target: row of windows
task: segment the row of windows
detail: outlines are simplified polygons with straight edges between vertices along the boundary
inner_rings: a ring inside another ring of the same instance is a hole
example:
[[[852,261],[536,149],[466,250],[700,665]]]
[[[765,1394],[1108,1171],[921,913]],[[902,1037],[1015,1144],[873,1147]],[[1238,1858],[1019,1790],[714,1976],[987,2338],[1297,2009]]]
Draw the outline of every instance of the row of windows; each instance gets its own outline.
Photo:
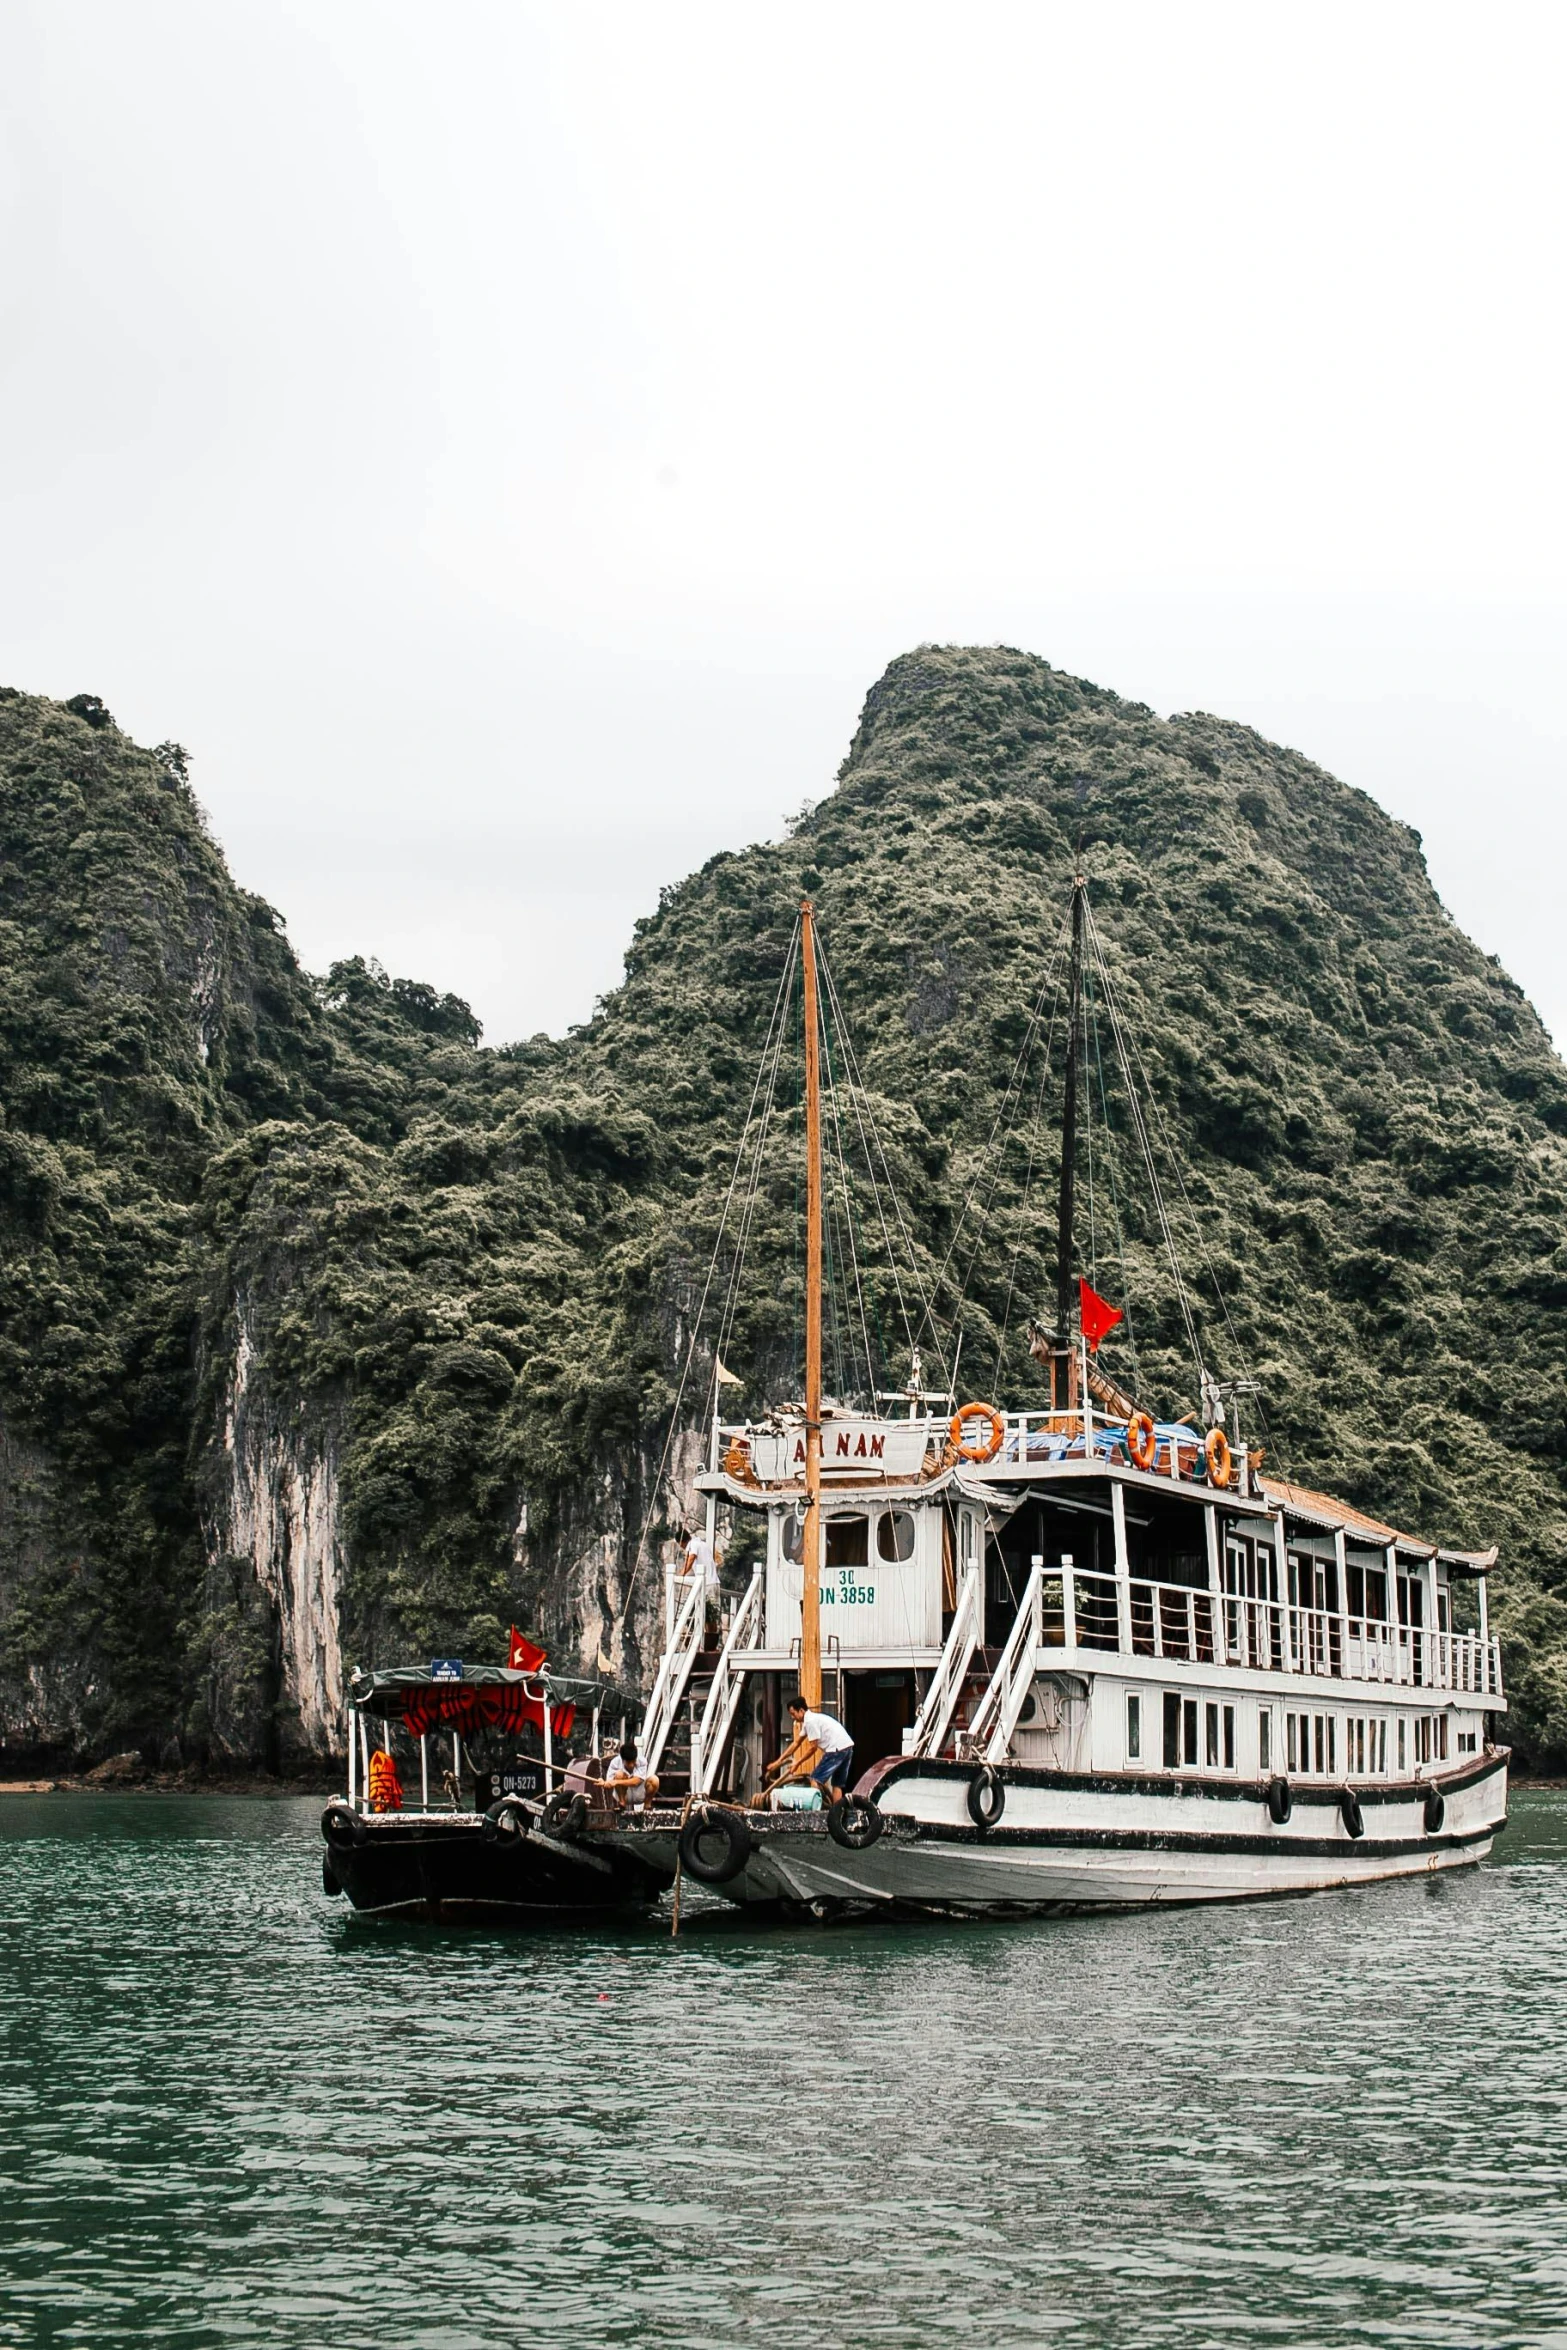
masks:
[[[1389,1766],[1389,1722],[1387,1717],[1352,1716],[1342,1720],[1332,1713],[1285,1712],[1282,1751],[1275,1760],[1275,1710],[1264,1705],[1257,1715],[1258,1767],[1264,1774],[1279,1766],[1293,1774],[1338,1776],[1341,1735],[1345,1775],[1385,1777]],[[1162,1767],[1173,1770],[1202,1768],[1230,1771],[1237,1769],[1237,1709],[1233,1703],[1200,1700],[1165,1691],[1162,1695]],[[1396,1772],[1407,1772],[1411,1760],[1424,1764],[1449,1758],[1449,1717],[1439,1714],[1417,1716],[1412,1725],[1406,1716],[1396,1719]],[[1134,1691],[1126,1697],[1126,1757],[1129,1762],[1154,1760],[1144,1746],[1144,1696]],[[1478,1731],[1458,1734],[1458,1752],[1477,1751]]]
[[[871,1556],[871,1515],[857,1512],[827,1516],[824,1525],[824,1565],[829,1567],[869,1565]],[[888,1563],[906,1563],[914,1557],[916,1533],[914,1516],[906,1510],[887,1509],[875,1513],[875,1558]],[[792,1514],[785,1520],[784,1547],[786,1557],[796,1565],[803,1560],[803,1514]]]

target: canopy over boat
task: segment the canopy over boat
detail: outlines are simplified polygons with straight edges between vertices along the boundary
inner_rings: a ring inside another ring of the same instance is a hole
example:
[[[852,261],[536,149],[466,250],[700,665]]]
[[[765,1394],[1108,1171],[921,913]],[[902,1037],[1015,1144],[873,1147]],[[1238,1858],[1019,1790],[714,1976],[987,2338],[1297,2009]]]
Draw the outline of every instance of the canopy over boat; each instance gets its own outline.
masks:
[[[349,1691],[350,1705],[364,1713],[404,1722],[412,1735],[420,1738],[436,1728],[451,1729],[467,1737],[483,1727],[516,1732],[528,1725],[541,1726],[542,1707],[548,1702],[554,1732],[563,1735],[577,1706],[625,1718],[641,1713],[641,1702],[610,1683],[541,1670],[528,1672],[500,1666],[471,1665],[458,1678],[411,1666],[375,1673],[356,1672]]]

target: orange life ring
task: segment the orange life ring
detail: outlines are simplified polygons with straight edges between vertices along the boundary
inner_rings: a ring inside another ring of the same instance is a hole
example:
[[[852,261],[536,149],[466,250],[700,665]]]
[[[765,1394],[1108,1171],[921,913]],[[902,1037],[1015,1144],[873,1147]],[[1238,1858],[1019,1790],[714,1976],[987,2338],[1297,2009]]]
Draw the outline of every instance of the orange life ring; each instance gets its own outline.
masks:
[[[1128,1422],[1126,1440],[1129,1457],[1138,1468],[1145,1471],[1152,1470],[1156,1462],[1158,1446],[1154,1422],[1148,1412],[1133,1412]]]
[[[975,1464],[987,1462],[998,1454],[1004,1441],[1005,1427],[1003,1416],[994,1406],[980,1402],[970,1402],[961,1407],[951,1419],[949,1433],[959,1458]],[[987,1421],[989,1430],[988,1437],[977,1445],[970,1443],[965,1436],[965,1424],[975,1419]]]
[[[730,1442],[723,1459],[723,1467],[726,1473],[738,1481],[750,1482],[751,1456],[749,1443],[744,1438],[734,1437]]]
[[[1234,1472],[1231,1450],[1222,1427],[1216,1426],[1210,1429],[1204,1444],[1204,1452],[1209,1482],[1219,1489],[1226,1489],[1231,1485]]]

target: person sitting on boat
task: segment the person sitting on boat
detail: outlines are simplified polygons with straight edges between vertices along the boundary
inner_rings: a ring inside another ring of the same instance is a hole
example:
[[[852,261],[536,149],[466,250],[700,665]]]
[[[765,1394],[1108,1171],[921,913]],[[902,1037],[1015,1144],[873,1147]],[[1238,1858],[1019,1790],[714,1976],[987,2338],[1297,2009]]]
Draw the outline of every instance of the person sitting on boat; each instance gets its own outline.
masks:
[[[698,1578],[702,1582],[707,1624],[716,1625],[719,1599],[721,1554],[717,1553],[704,1531],[699,1529],[691,1534],[687,1542],[681,1569],[682,1578]]]
[[[808,1708],[804,1697],[797,1694],[788,1701],[796,1738],[779,1763],[786,1761],[796,1748],[813,1745],[819,1749],[819,1758],[809,1773],[812,1783],[822,1789],[829,1805],[841,1802],[847,1787],[853,1752],[853,1739],[836,1717]]]
[[[636,1738],[628,1736],[609,1758],[603,1770],[603,1784],[609,1791],[611,1801],[620,1809],[628,1808],[638,1790],[642,1791],[643,1810],[650,1808],[658,1793],[658,1777],[639,1770]]]

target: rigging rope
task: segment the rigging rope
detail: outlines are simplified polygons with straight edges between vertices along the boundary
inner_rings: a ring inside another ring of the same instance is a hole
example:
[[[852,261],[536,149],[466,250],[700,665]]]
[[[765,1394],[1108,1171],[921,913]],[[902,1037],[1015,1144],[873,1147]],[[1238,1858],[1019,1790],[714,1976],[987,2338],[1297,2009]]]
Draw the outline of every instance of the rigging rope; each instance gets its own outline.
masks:
[[[772,1009],[754,1084],[722,1209],[713,1249],[697,1310],[692,1320],[686,1353],[659,1461],[640,1528],[632,1569],[621,1604],[621,1621],[630,1620],[633,1596],[646,1558],[648,1533],[661,1502],[664,1479],[680,1422],[680,1412],[695,1355],[704,1314],[721,1253],[730,1212],[745,1162],[764,1078],[768,1078],[766,1105],[752,1160],[752,1173],[745,1212],[748,1225],[758,1186],[757,1176],[775,1092],[789,997],[799,952],[801,924],[797,915]],[[715,1345],[711,1394],[716,1400],[722,1345]],[[733,1305],[737,1282],[731,1277],[729,1304]]]

